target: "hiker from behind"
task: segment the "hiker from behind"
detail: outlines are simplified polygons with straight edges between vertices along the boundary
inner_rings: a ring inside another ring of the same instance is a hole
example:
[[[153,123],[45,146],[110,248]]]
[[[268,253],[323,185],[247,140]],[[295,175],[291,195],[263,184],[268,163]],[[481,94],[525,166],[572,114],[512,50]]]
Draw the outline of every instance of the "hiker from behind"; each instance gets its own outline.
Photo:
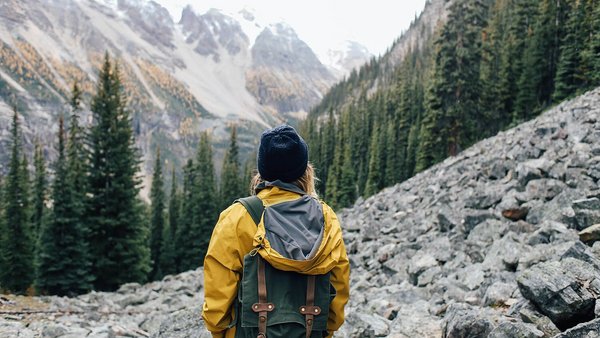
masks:
[[[291,338],[298,337],[331,337],[344,321],[344,308],[349,298],[349,263],[338,218],[330,207],[316,198],[314,169],[308,162],[308,146],[292,127],[283,125],[264,132],[261,137],[257,158],[258,174],[253,178],[252,196],[240,199],[222,212],[213,232],[204,262],[204,284],[205,292],[202,317],[213,337]]]

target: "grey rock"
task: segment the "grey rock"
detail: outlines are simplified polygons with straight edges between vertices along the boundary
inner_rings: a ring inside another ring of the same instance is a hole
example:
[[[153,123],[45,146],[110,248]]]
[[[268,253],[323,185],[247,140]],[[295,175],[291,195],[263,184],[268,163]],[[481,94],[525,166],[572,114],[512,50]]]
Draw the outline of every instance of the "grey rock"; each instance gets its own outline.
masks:
[[[540,199],[547,201],[551,200],[563,191],[567,187],[563,182],[553,179],[536,179],[528,182],[526,188],[526,193],[530,196],[528,200],[535,198]]]
[[[465,234],[468,235],[471,230],[476,226],[481,223],[487,220],[494,219],[499,219],[494,213],[488,211],[474,210],[470,210],[466,209],[465,212],[465,216],[463,221]]]
[[[600,338],[600,319],[595,319],[595,320],[585,323],[580,324],[566,331],[561,334],[555,336],[554,338]]]
[[[443,330],[443,338],[472,338],[487,337],[494,328],[494,324],[492,320],[476,308],[466,304],[455,303],[449,306],[444,319]]]
[[[561,329],[567,329],[579,323],[592,319],[594,315],[595,296],[585,286],[585,282],[579,279],[573,274],[568,272],[576,261],[583,265],[588,263],[572,259],[567,263],[571,266],[567,267],[563,262],[552,262],[540,263],[525,271],[517,278],[518,285],[522,295],[533,303]]]
[[[210,333],[204,328],[201,321],[199,320],[201,311],[200,307],[182,310],[174,313],[166,320],[162,322],[158,331],[151,336],[154,338],[207,338],[211,337]]]
[[[535,179],[539,179],[545,177],[552,167],[553,163],[546,159],[543,158],[539,159],[531,160],[517,164],[515,173],[518,180],[521,185],[524,186],[530,181]]]
[[[412,258],[408,268],[408,272],[410,280],[413,285],[417,285],[419,276],[428,269],[437,266],[438,264],[437,260],[431,255],[423,253],[419,253]]]
[[[551,319],[539,312],[531,302],[527,301],[525,305],[519,309],[519,315],[523,322],[533,324],[547,336],[553,336],[561,332],[551,320]]]
[[[486,337],[491,338],[540,338],[545,337],[544,332],[540,331],[535,325],[519,322],[502,322]]]
[[[561,260],[563,260],[570,257],[590,264],[597,273],[600,273],[600,257],[592,250],[579,241],[575,241],[571,247],[561,255]]]
[[[501,201],[503,196],[503,192],[499,190],[494,189],[490,189],[490,187],[485,187],[488,188],[480,191],[475,191],[472,195],[467,197],[465,201],[465,207],[473,209],[487,209],[493,207]]]
[[[450,209],[447,207],[442,207],[439,211],[437,216],[439,227],[439,231],[442,232],[447,232],[453,229],[458,225],[460,224],[460,222],[456,220]]]
[[[66,335],[68,331],[64,326],[60,325],[47,325],[42,331],[42,337],[45,338],[54,338]]]
[[[533,233],[529,239],[527,243],[532,246],[540,244],[547,244],[555,242],[564,242],[573,241],[577,240],[577,235],[564,224],[552,221],[544,221],[540,226],[540,228]]]
[[[509,283],[498,281],[488,287],[485,293],[483,300],[483,305],[486,306],[498,307],[506,305],[508,300],[511,299],[512,295],[517,287],[514,283]]]

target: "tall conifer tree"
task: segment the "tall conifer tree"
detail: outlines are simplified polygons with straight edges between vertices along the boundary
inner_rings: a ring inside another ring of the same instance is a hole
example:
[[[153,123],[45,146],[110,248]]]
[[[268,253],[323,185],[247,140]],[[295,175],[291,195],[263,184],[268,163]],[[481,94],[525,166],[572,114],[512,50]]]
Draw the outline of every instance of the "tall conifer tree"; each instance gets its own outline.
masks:
[[[210,138],[207,132],[201,134],[195,166],[195,176],[193,182],[191,199],[192,217],[186,237],[186,240],[181,243],[182,247],[181,268],[184,271],[197,268],[203,264],[203,259],[206,253],[213,227],[218,217],[216,194],[216,182]]]
[[[582,50],[585,44],[584,24],[585,20],[585,5],[583,0],[572,0],[565,26],[565,31],[560,48],[560,56],[558,62],[553,99],[558,102],[574,95],[579,91],[584,88],[585,82],[583,81],[584,75],[582,72],[581,63]]]
[[[220,209],[225,209],[235,200],[246,195],[246,191],[242,187],[242,181],[240,176],[239,149],[237,143],[237,129],[234,124],[231,128],[230,142],[229,147],[225,154],[221,175],[220,193],[221,197]]]
[[[183,179],[182,204],[180,216],[175,233],[175,262],[178,272],[184,271],[189,268],[189,264],[186,261],[184,264],[184,258],[187,254],[191,230],[194,218],[194,199],[196,176],[197,169],[192,159],[189,159],[183,169]]]
[[[29,213],[30,206],[29,189],[29,178],[26,159],[22,154],[21,135],[17,110],[15,106],[11,130],[11,153],[5,191],[4,231],[0,236],[0,253],[3,265],[0,271],[0,284],[4,289],[14,292],[23,293],[32,285],[34,278],[34,244]]]
[[[59,119],[58,150],[58,157],[54,165],[55,169],[55,177],[52,187],[52,194],[53,206],[51,215],[47,223],[42,226],[40,234],[36,283],[37,290],[43,294],[72,295],[79,294],[90,290],[92,279],[89,273],[89,261],[87,255],[87,244],[79,215],[75,209],[77,203],[73,202],[77,195],[73,192],[80,188],[73,185],[68,172],[68,164],[65,147],[66,136],[65,134],[63,118]]]
[[[36,142],[34,153],[34,165],[35,173],[34,171],[33,194],[32,227],[34,241],[39,236],[39,232],[44,221],[46,211],[47,191],[47,187],[46,168],[44,159],[42,145],[38,142]]]
[[[180,221],[180,211],[181,207],[180,200],[180,192],[178,191],[177,178],[175,172],[175,168],[172,169],[171,188],[168,204],[168,221],[165,225],[163,232],[163,238],[161,252],[161,256],[159,259],[160,268],[164,275],[177,273],[175,245],[176,233],[179,221]]]
[[[107,53],[99,77],[96,93],[92,100],[91,108],[93,115],[93,124],[90,129],[89,137],[90,155],[89,184],[90,200],[87,219],[90,226],[90,251],[94,260],[92,273],[95,277],[95,288],[101,290],[113,290],[123,283],[132,282],[144,282],[150,269],[150,259],[148,244],[148,230],[142,220],[142,209],[138,197],[140,181],[137,175],[139,162],[132,131],[132,122],[126,107],[118,67],[112,65]]]
[[[151,191],[150,193],[151,207],[150,228],[151,232],[150,241],[151,264],[152,269],[149,276],[151,280],[161,279],[164,273],[161,268],[160,259],[163,254],[162,250],[164,245],[164,239],[165,217],[164,213],[165,207],[165,203],[164,188],[162,172],[162,165],[159,148],[157,148]]]

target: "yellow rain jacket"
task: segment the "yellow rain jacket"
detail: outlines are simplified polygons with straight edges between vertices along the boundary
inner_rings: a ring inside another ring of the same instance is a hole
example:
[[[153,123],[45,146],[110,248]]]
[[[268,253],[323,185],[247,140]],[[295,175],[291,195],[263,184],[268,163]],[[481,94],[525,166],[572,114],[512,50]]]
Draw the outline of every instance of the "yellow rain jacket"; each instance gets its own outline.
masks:
[[[344,309],[349,297],[349,278],[350,268],[339,222],[336,215],[329,206],[321,202],[324,219],[323,237],[315,256],[307,260],[294,260],[286,258],[272,248],[266,237],[263,221],[257,226],[242,204],[235,203],[222,212],[213,232],[204,262],[204,283],[205,293],[202,316],[207,328],[211,332],[213,337],[235,337],[235,326],[230,327],[234,317],[232,306],[237,295],[238,282],[242,273],[244,256],[262,244],[258,253],[276,269],[297,272],[304,274],[317,275],[331,272],[330,281],[337,293],[330,306],[327,328],[330,337],[344,323]],[[262,190],[257,194],[266,207],[283,202],[291,201],[300,198],[300,194],[274,186]]]

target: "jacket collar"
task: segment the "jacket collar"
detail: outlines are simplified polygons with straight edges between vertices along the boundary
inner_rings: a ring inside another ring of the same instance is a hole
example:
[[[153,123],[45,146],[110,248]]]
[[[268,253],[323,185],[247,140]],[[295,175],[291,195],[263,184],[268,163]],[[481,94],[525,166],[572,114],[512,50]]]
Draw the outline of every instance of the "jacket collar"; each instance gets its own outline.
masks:
[[[302,195],[306,195],[307,193],[294,184],[281,181],[282,180],[277,180],[273,181],[264,181],[262,182],[257,186],[255,190],[256,194],[257,194],[262,190],[273,187],[277,187],[284,190],[296,193]]]

